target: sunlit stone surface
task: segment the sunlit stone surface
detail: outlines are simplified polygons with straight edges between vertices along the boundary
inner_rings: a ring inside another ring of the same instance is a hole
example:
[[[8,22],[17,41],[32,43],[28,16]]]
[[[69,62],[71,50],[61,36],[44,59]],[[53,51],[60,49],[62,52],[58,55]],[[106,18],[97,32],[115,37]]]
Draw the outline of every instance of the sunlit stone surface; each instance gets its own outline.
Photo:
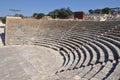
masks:
[[[63,60],[61,55],[59,55],[59,53],[50,49],[44,47],[28,46],[7,46],[9,47],[4,47],[0,48],[0,80],[43,80],[50,79],[48,78],[54,76],[56,72],[61,66],[63,62],[62,60]]]

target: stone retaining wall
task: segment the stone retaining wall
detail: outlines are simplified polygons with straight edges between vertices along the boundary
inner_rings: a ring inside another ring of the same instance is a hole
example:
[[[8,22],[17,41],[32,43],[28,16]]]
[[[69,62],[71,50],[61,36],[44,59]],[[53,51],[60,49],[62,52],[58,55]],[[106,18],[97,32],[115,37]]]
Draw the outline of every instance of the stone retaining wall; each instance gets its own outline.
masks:
[[[39,40],[43,38],[47,38],[56,36],[60,37],[62,34],[63,33],[67,31],[77,23],[77,26],[87,26],[85,27],[94,26],[102,26],[106,25],[115,26],[113,25],[120,23],[118,22],[90,22],[92,21],[87,22],[83,21],[84,22],[78,21],[65,21],[59,20],[61,21],[57,20],[43,20],[29,19],[13,18],[8,17],[7,19],[5,33],[5,44],[8,45],[32,45],[32,42],[37,39],[37,41],[39,37]]]
[[[6,26],[5,33],[6,31],[5,37],[6,35],[5,44],[8,45],[27,45],[32,44],[32,40],[33,42],[35,38],[36,39],[39,36],[45,37],[47,36],[54,35],[54,32],[57,30],[61,30],[60,28],[65,26],[65,24],[69,25],[71,23],[67,21],[62,21],[46,20],[41,20],[31,19],[27,19],[7,18]],[[62,24],[63,26],[60,25]],[[52,34],[49,34],[50,33]]]

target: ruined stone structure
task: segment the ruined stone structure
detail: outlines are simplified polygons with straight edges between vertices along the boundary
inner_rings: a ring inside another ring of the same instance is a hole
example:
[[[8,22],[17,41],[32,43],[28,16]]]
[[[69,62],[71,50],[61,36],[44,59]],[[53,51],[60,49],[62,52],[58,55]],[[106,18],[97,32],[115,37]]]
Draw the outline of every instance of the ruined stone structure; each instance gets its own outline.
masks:
[[[85,18],[85,21],[120,21],[120,14],[113,15],[109,14],[87,14]]]
[[[120,75],[120,21],[110,21],[104,22],[94,21],[78,21],[46,20],[36,20],[30,19],[32,20],[22,19],[14,19],[8,18],[7,21],[6,31],[5,40],[6,38],[5,44],[9,47],[5,47],[1,49],[0,50],[0,55],[2,55],[3,56],[0,68],[0,73],[3,77],[0,76],[1,79],[10,80],[119,80],[120,78],[119,73]],[[8,70],[4,68],[7,64],[9,70]],[[16,76],[12,75],[8,73],[16,74]],[[16,45],[11,48],[10,45]],[[9,50],[8,52],[5,50]],[[50,57],[50,62],[49,60]],[[9,64],[11,63],[12,65]]]

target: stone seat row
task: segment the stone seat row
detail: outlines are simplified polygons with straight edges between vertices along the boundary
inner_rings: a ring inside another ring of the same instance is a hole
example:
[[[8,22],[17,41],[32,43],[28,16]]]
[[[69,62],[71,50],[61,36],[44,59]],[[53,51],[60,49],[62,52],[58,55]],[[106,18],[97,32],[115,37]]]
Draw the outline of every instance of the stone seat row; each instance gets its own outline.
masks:
[[[57,36],[51,36],[51,38],[46,38],[42,40],[40,40],[38,39],[33,41],[33,43],[34,45],[45,46],[53,49],[59,51],[59,52],[63,57],[64,61],[60,69],[60,70],[57,71],[57,73],[64,73],[68,71],[75,71],[74,73],[79,76],[82,78],[80,79],[90,79],[88,80],[97,79],[105,79],[109,78],[109,75],[112,78],[111,76],[117,74],[118,72],[116,71],[118,64],[119,66],[120,52],[120,48],[119,50],[120,45],[119,30],[118,32],[119,27],[116,29],[112,27],[110,27],[114,30],[107,30],[108,28],[104,30],[105,29],[97,30],[90,30],[93,32],[86,31],[86,33],[82,32],[74,32],[74,30],[70,32],[64,34],[66,35],[61,37]],[[113,73],[114,72],[116,73]]]
[[[110,52],[112,51],[108,50],[107,50],[109,54],[109,52],[112,53]],[[65,44],[64,42],[63,44]],[[106,49],[108,49],[107,47]],[[113,56],[112,54],[111,56]],[[60,42],[60,44],[61,44],[61,43]],[[89,45],[89,47],[90,47],[90,46]],[[72,50],[72,49],[71,48],[71,50]],[[86,50],[86,52],[87,52],[87,51]]]

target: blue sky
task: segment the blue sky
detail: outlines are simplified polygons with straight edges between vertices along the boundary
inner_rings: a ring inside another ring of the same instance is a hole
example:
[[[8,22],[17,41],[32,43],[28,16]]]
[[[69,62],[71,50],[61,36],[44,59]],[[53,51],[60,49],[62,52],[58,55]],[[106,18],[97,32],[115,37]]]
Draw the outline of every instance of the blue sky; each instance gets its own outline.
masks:
[[[22,11],[20,13],[26,16],[30,16],[34,13],[36,12],[40,13],[44,13],[46,14],[51,11],[55,9],[61,8],[65,8],[70,7],[71,10],[74,11],[82,11],[86,12],[90,9],[94,9],[108,7],[112,8],[116,7],[120,7],[120,0],[0,0],[0,16],[11,15],[15,14],[14,13],[8,10],[11,9],[17,9]]]

